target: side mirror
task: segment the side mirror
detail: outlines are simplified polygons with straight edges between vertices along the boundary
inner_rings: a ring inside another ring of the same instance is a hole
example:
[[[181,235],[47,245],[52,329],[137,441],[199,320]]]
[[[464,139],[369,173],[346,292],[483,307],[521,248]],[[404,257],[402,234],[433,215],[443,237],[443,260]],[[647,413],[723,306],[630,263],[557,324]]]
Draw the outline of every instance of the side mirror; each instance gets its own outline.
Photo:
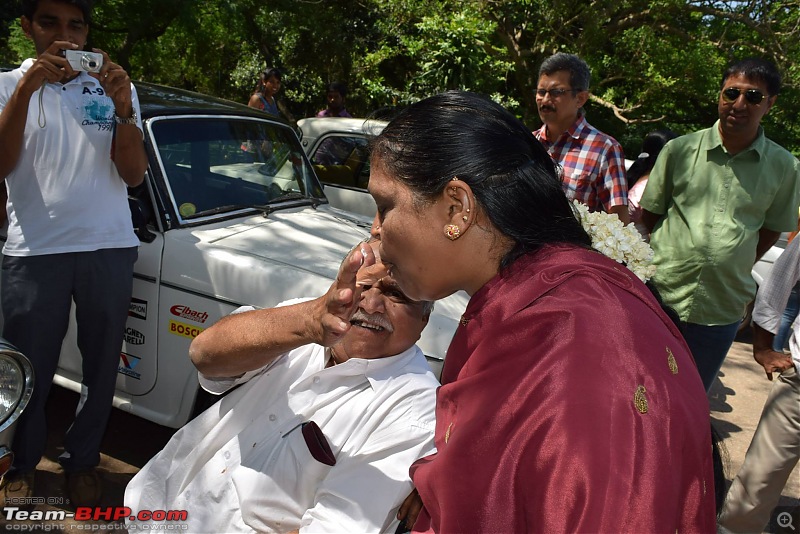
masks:
[[[132,221],[133,228],[135,233],[141,242],[150,243],[155,240],[156,235],[147,228],[149,210],[145,204],[145,202],[137,198],[129,196],[128,198]]]

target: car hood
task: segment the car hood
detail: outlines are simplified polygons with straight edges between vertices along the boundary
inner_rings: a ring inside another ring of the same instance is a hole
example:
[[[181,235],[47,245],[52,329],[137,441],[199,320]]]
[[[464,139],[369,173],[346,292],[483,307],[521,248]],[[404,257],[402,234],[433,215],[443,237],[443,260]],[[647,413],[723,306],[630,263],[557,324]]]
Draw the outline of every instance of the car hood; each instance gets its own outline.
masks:
[[[292,296],[318,296],[322,287],[325,291],[336,276],[341,261],[354,246],[368,237],[369,229],[358,225],[357,220],[330,209],[314,209],[310,207],[299,207],[271,213],[266,217],[258,215],[199,228],[173,230],[166,233],[162,281],[216,298],[241,303],[274,306],[275,300],[292,292]],[[297,293],[304,289],[313,293]]]
[[[335,278],[340,264],[347,253],[360,242],[369,237],[369,228],[359,227],[354,220],[331,212],[311,209],[304,209],[299,212],[278,212],[271,214],[266,218],[249,219],[247,223],[219,231],[209,231],[209,244],[222,249],[229,249],[238,253],[255,256],[272,263],[285,265],[331,279]]]

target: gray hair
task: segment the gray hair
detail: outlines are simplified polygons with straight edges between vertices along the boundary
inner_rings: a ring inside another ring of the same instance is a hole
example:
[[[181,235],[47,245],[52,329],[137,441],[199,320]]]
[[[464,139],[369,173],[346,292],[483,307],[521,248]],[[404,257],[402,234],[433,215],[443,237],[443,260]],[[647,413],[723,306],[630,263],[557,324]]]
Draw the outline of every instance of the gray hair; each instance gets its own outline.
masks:
[[[584,91],[590,89],[591,71],[586,62],[576,55],[559,52],[544,60],[539,69],[539,78],[543,75],[551,75],[556,72],[561,71],[568,71],[570,74],[570,84],[572,89],[576,91]]]

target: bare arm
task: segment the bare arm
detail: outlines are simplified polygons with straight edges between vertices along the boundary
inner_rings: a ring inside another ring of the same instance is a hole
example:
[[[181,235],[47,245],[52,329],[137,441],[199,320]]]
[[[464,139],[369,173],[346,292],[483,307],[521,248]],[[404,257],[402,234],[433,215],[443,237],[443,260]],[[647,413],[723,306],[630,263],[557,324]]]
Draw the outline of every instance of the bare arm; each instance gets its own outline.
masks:
[[[137,125],[116,124],[113,159],[118,172],[125,183],[130,187],[134,187],[142,183],[147,167],[147,158],[143,141],[142,134]],[[95,52],[103,53],[104,59],[103,68],[97,73],[89,73],[98,80],[106,93],[114,103],[116,115],[122,118],[130,118],[134,111],[132,99],[131,81],[126,71],[118,64],[111,62],[107,54],[100,50],[94,48]]]
[[[652,232],[656,224],[663,216],[658,214],[652,213],[645,209],[642,209],[642,223],[646,226],[649,233],[653,233]]]
[[[261,101],[258,94],[252,94],[248,102],[248,106],[252,108],[261,109]]]
[[[778,232],[761,228],[759,231],[759,240],[757,245],[755,262],[757,262],[777,241],[780,236],[780,232]]]
[[[628,225],[630,222],[630,216],[628,210],[628,205],[617,205],[619,206],[614,206],[609,209],[609,213],[616,214],[623,223],[624,225]]]
[[[350,327],[349,320],[358,305],[360,290],[356,283],[356,277],[361,265],[370,266],[376,262],[371,246],[363,244],[350,252],[340,268],[339,274],[326,295],[313,300],[294,305],[246,312],[225,317],[198,335],[191,343],[189,353],[192,362],[203,375],[210,377],[233,377],[266,365],[285,352],[310,343],[328,346],[336,344]]]

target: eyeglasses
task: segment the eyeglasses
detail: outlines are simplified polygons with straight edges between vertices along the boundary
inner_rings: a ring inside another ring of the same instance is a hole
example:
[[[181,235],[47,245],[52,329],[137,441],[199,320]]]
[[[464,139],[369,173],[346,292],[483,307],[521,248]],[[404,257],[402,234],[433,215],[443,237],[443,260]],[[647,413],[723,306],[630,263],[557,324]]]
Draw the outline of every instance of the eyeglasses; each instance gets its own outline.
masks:
[[[766,96],[761,91],[754,89],[744,90],[734,87],[730,87],[722,91],[722,97],[725,102],[731,103],[736,101],[742,93],[744,94],[746,101],[751,104],[756,105],[760,104]]]
[[[560,97],[569,92],[576,93],[578,90],[572,89],[556,88],[548,90],[539,88],[535,90],[535,94],[543,99],[549,92],[551,99],[556,99]]]

